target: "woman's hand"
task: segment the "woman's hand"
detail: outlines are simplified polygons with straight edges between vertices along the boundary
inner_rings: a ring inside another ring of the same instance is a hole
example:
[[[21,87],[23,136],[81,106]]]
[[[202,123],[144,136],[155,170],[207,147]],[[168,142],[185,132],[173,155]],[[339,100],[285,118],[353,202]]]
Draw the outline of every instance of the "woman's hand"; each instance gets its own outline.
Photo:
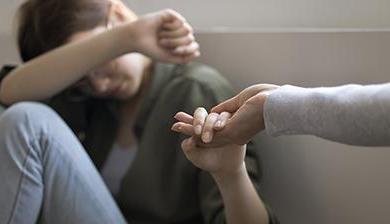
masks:
[[[198,145],[199,141],[195,136],[185,139],[182,143],[182,148],[188,160],[190,160],[194,165],[203,170],[207,171],[211,174],[216,177],[224,177],[234,175],[244,169],[245,170],[244,160],[245,156],[246,149],[246,145],[234,145],[232,144],[219,147],[207,147],[207,145]]]
[[[207,110],[199,106],[194,113],[194,117],[184,112],[179,112],[175,115],[175,119],[178,121],[172,126],[172,130],[184,134],[188,136],[196,136],[199,141],[199,145],[207,145],[207,147],[218,147],[234,143],[231,140],[231,136],[226,135],[230,133],[225,131],[217,131],[223,128],[228,120],[231,116],[231,114],[227,112],[224,112],[220,114],[212,113],[208,114]]]
[[[223,122],[230,117],[230,114],[208,114],[204,108],[198,108],[193,116],[180,112],[174,117],[180,121],[172,125],[172,130],[192,137],[185,139],[182,143],[182,148],[187,158],[197,167],[210,173],[216,182],[223,198],[227,223],[251,223],[262,224],[269,223],[268,214],[262,201],[255,189],[246,170],[244,159],[246,150],[246,145],[238,145],[230,143],[225,136],[218,136],[218,131],[212,140],[206,136],[209,143],[205,144],[200,138],[201,134],[212,130],[219,126],[219,121]],[[198,120],[196,124],[194,120]]]
[[[259,132],[265,128],[263,114],[263,106],[270,92],[278,88],[278,86],[269,84],[258,84],[247,88],[234,97],[218,105],[212,109],[210,114],[203,108],[197,108],[191,121],[193,125],[193,130],[185,123],[188,123],[190,119],[190,115],[180,112],[174,117],[180,121],[174,125],[174,128],[180,128],[190,134],[199,135],[203,142],[217,146],[228,144],[245,145]]]
[[[180,14],[172,10],[168,9],[146,15],[133,22],[125,25],[126,33],[124,40],[136,51],[152,58],[160,61],[172,63],[186,63],[200,56],[198,43],[195,40],[192,27],[187,22]]]
[[[221,140],[218,143],[210,141],[208,145],[200,139],[201,135],[195,133],[193,121],[196,121],[192,116],[182,112],[180,112],[174,117],[180,121],[172,125],[172,130],[192,137],[185,139],[182,143],[182,148],[187,158],[196,166],[201,169],[209,172],[214,176],[230,176],[244,169],[245,171],[244,161],[246,145],[241,145],[229,144],[228,142]],[[216,122],[219,118],[224,119],[229,118],[228,113],[221,116],[214,114],[204,114],[202,108],[198,108],[195,112],[194,116],[201,116],[205,115],[204,122],[200,124],[195,124],[207,133],[213,133]],[[214,138],[215,142],[219,138]]]

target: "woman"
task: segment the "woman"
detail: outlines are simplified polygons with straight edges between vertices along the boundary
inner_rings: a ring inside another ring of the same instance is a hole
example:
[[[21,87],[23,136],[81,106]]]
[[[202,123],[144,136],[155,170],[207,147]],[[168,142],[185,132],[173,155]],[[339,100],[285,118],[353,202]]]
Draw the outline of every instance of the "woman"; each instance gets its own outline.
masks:
[[[19,222],[29,216],[28,221],[40,220],[59,223],[118,223],[125,222],[93,166],[84,154],[80,141],[96,166],[101,173],[127,221],[138,223],[225,223],[223,204],[217,188],[210,175],[194,167],[181,152],[180,143],[183,137],[170,132],[172,117],[179,109],[190,112],[202,104],[209,108],[232,95],[231,87],[215,70],[200,64],[177,65],[157,63],[156,59],[173,63],[186,63],[199,55],[198,46],[194,39],[191,28],[185,20],[175,12],[167,11],[145,16],[139,19],[119,0],[29,0],[21,7],[18,42],[22,58],[27,63],[9,73],[1,83],[0,98],[3,103],[9,105],[22,101],[39,101],[47,103],[62,117],[79,139],[74,137],[52,110],[41,104],[25,103],[14,105],[0,118],[1,130],[13,130],[0,134],[0,143],[6,147],[0,152],[4,155],[1,170],[14,170],[6,186],[0,189],[2,204],[8,204],[1,214],[0,221]],[[252,180],[257,184],[259,176],[259,164],[252,144],[247,155],[248,167]],[[0,172],[0,178],[5,178],[8,174]]]

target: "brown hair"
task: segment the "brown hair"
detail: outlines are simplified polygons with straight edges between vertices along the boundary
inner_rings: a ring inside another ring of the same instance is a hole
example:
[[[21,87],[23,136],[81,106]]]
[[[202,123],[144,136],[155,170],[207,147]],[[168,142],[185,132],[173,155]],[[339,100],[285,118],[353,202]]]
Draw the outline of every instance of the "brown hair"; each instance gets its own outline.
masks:
[[[18,14],[18,24],[17,33],[18,45],[21,57],[23,61],[28,61],[42,54],[66,43],[68,39],[72,34],[92,29],[100,25],[106,25],[108,13],[111,3],[107,0],[27,0],[20,8]]]

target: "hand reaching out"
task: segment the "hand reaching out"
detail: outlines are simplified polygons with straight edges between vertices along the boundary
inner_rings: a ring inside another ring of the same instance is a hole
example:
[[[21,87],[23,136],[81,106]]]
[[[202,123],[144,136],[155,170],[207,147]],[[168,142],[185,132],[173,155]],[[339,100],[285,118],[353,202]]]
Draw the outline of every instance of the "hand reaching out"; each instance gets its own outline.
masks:
[[[230,99],[216,106],[212,109],[210,114],[203,108],[199,108],[195,111],[193,123],[194,127],[194,133],[200,136],[204,143],[211,143],[215,145],[227,143],[241,145],[247,144],[258,132],[262,131],[265,127],[263,115],[263,110],[264,104],[270,92],[278,88],[278,86],[269,84],[259,84],[246,88],[237,95]],[[188,116],[183,113],[178,113],[176,116],[180,122]],[[188,128],[183,123],[182,127]]]

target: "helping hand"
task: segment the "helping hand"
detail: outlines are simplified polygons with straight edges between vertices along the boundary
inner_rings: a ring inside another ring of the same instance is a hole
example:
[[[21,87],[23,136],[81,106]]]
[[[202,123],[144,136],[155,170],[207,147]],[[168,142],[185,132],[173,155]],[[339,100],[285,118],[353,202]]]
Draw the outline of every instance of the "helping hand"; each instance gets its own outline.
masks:
[[[197,135],[205,143],[212,144],[216,146],[228,144],[233,144],[242,145],[246,144],[259,132],[265,128],[263,114],[263,106],[270,92],[278,88],[278,86],[269,84],[259,84],[247,88],[234,97],[218,105],[212,109],[210,114],[203,108],[196,108],[193,119],[189,114],[180,112],[174,117],[180,121],[172,127],[178,128],[179,127],[189,135]],[[190,122],[193,126],[193,130],[186,124]]]
[[[236,144],[247,144],[258,132],[262,131],[265,127],[263,115],[263,110],[264,104],[270,92],[278,88],[279,86],[268,84],[259,84],[246,88],[234,97],[218,105],[211,110],[211,112],[219,114],[219,113],[228,112],[233,114],[231,118],[222,120],[218,126],[214,129],[221,130],[221,134],[225,135],[230,137],[232,142]]]

